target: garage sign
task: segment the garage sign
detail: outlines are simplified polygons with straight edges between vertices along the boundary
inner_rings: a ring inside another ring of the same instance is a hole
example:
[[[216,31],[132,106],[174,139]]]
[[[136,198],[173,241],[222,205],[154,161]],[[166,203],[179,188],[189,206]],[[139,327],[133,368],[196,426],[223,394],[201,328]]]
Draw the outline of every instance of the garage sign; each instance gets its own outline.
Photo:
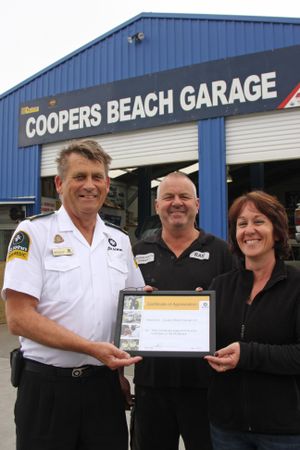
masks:
[[[34,100],[21,105],[19,119],[19,147],[51,142],[152,127],[183,122],[189,122],[209,118],[251,113],[300,106],[300,46],[293,46],[272,51],[262,52],[198,64],[100,85],[85,89]]]

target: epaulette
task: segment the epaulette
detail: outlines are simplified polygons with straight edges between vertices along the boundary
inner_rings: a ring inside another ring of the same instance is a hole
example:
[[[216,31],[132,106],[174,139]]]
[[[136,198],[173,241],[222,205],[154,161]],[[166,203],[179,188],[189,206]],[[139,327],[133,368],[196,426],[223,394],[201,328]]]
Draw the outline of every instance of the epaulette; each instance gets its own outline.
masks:
[[[53,214],[55,213],[55,211],[52,211],[48,212],[35,215],[28,217],[26,217],[26,219],[32,221],[39,218],[43,218]]]
[[[106,221],[104,221],[105,225],[109,226],[110,227],[114,228],[122,232],[127,235],[128,235],[128,232],[122,228],[110,222]]]

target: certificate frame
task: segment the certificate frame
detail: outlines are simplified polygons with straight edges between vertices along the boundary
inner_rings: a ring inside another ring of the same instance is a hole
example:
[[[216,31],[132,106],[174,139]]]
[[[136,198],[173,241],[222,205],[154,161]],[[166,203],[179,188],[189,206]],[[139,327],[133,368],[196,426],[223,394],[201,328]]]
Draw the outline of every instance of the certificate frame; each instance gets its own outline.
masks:
[[[147,292],[140,290],[123,290],[119,294],[119,299],[114,344],[131,355],[163,357],[190,357],[197,356],[202,357],[209,354],[214,354],[216,347],[216,315],[215,292],[211,290],[201,291],[157,291]]]

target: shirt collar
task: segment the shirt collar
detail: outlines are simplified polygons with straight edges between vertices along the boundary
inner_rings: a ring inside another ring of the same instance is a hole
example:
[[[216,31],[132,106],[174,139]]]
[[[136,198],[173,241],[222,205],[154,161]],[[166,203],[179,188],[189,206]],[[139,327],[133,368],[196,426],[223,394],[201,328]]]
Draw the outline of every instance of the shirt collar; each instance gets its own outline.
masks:
[[[144,239],[143,242],[151,244],[152,243],[158,244],[164,247],[166,247],[166,245],[162,238],[162,229],[160,228],[152,235]],[[213,239],[213,235],[211,235],[207,233],[201,228],[195,227],[199,232],[199,236],[196,240],[197,244],[201,244],[202,245],[207,243],[208,242],[212,239]]]
[[[56,213],[60,231],[72,231],[77,230],[77,228],[71,219],[64,206],[62,205],[58,211]],[[95,231],[100,230],[104,233],[109,235],[108,231],[107,233],[107,228],[104,223],[102,219],[100,217],[97,213]]]

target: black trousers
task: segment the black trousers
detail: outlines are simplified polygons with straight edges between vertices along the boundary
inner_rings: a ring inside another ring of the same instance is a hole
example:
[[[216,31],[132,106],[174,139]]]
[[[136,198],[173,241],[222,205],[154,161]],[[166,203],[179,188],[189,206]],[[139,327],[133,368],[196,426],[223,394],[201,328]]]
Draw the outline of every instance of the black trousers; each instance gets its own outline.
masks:
[[[18,390],[15,408],[15,417],[17,440],[17,450],[128,450],[128,434],[123,400],[117,371],[112,371],[105,367],[101,371],[88,376],[75,378],[63,376],[56,376],[24,370]]]
[[[185,450],[211,450],[210,431],[209,426],[207,406],[207,389],[185,388],[155,388],[135,386],[135,411],[132,417],[131,438],[131,442],[132,450],[178,450],[180,434],[185,444]]]

